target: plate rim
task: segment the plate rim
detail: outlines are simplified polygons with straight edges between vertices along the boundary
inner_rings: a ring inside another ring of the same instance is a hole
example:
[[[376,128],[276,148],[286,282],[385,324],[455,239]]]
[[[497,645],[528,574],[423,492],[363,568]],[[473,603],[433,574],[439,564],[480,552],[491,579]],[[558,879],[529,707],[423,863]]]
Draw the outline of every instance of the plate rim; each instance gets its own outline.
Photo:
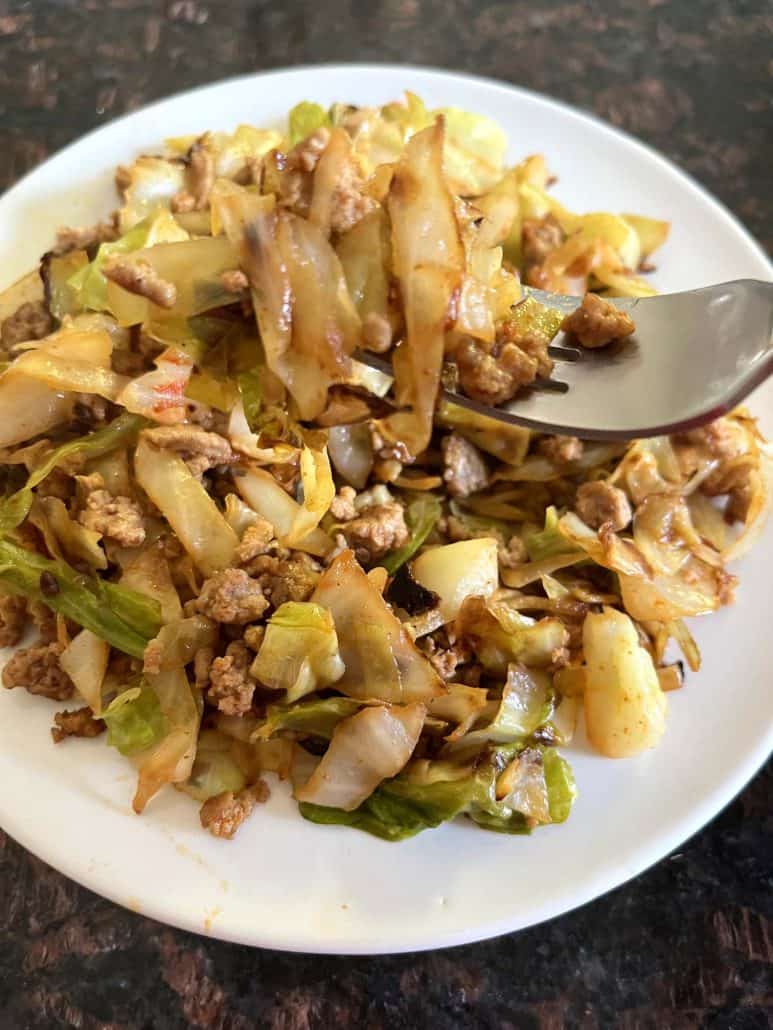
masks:
[[[435,931],[430,938],[382,949],[363,942],[344,949],[319,937],[313,942],[301,934],[285,934],[279,942],[274,934],[234,932],[215,923],[210,929],[203,928],[199,918],[178,908],[167,908],[162,899],[142,905],[141,914],[177,928],[225,941],[276,950],[312,954],[363,955],[397,954],[459,946],[516,932],[574,911],[613,891],[663,860],[674,849],[687,841],[724,810],[763,766],[773,746],[773,727],[771,723],[755,749],[735,762],[732,775],[690,810],[690,814],[670,830],[665,829],[638,851],[638,860],[623,868],[607,868],[576,888],[569,906],[565,898],[544,904],[540,912],[524,924],[512,915],[456,931]],[[623,140],[680,185],[688,188],[710,207],[713,215],[734,232],[765,267],[769,279],[773,279],[773,263],[764,249],[734,213],[692,176],[651,145],[583,109],[534,90],[491,77],[430,66],[377,61],[355,62],[338,61],[287,66],[226,77],[165,96],[95,127],[47,156],[0,195],[0,210],[22,191],[42,168],[117,125],[157,109],[214,88],[265,81],[290,75],[363,73],[409,77],[416,74],[456,83],[472,82],[504,94],[514,94],[592,126],[609,138]],[[6,833],[36,857],[81,886],[132,912],[137,910],[109,884],[109,874],[90,869],[61,847],[54,862],[47,857],[46,847],[33,831],[28,832],[0,800],[0,824]]]

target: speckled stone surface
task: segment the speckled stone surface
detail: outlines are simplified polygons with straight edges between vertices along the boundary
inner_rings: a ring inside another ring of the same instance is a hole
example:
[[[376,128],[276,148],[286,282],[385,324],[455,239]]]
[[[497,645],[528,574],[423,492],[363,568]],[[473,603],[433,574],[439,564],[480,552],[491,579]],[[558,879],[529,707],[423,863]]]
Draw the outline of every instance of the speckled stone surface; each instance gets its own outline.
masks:
[[[761,1030],[773,1024],[773,769],[767,768],[716,821],[659,865],[608,896],[544,926],[494,941],[436,953],[364,959],[306,957],[246,949],[174,931],[110,904],[58,875],[0,833],[0,1029],[69,1027],[98,1030],[169,1028],[316,1030],[330,1027],[531,1030],[618,1027],[624,1030]],[[770,171],[773,166],[773,4],[768,0],[633,0],[597,2],[458,0],[284,0],[143,2],[139,0],[0,1],[0,187],[6,187],[51,152],[101,123],[155,98],[228,75],[298,63],[347,60],[407,61],[472,71],[539,90],[593,111],[656,146],[716,193],[768,249],[773,249]]]

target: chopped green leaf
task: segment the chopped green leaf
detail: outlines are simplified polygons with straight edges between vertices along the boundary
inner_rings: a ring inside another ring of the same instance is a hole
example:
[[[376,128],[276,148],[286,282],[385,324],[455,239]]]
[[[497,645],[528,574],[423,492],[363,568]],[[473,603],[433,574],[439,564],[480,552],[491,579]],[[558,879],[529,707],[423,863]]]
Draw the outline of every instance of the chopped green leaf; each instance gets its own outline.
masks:
[[[144,685],[140,687],[133,687],[118,695],[101,715],[108,727],[108,743],[116,748],[125,756],[134,755],[152,746],[167,734],[167,722],[161,709],[158,697],[152,688]]]
[[[11,592],[42,603],[91,631],[118,649],[134,657],[142,658],[147,644],[158,632],[161,622],[158,602],[135,591],[78,573],[64,561],[47,558],[0,538],[0,583]]]
[[[318,128],[330,126],[330,117],[323,107],[313,102],[303,101],[293,107],[289,114],[289,137],[290,145],[294,146],[305,139]]]
[[[402,547],[392,552],[379,562],[390,574],[394,574],[398,568],[411,558],[423,544],[435,526],[441,514],[441,503],[433,494],[428,494],[412,502],[406,510],[406,519],[411,535],[409,541]]]
[[[240,373],[237,378],[238,387],[242,402],[246,419],[250,430],[254,433],[258,433],[261,428],[259,418],[262,406],[262,377],[260,368],[256,367],[252,370]]]
[[[546,509],[544,530],[526,534],[525,543],[529,557],[531,561],[538,561],[564,554],[572,554],[578,550],[563,536],[558,527],[559,518],[555,506],[551,506]]]
[[[291,705],[270,705],[267,710],[267,717],[256,730],[255,738],[266,740],[280,730],[288,730],[330,740],[334,730],[341,720],[355,714],[362,706],[363,702],[344,697],[332,697],[319,700],[301,701]]]

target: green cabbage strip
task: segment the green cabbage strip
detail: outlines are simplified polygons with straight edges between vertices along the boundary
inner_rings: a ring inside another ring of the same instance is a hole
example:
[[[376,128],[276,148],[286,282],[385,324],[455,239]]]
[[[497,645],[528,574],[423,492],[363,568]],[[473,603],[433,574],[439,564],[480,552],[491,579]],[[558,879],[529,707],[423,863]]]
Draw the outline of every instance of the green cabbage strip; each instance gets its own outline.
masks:
[[[437,523],[442,511],[440,501],[433,495],[429,494],[419,498],[411,503],[406,510],[406,521],[411,532],[411,536],[408,542],[402,547],[390,553],[382,560],[378,564],[384,567],[392,575],[407,561],[414,555],[423,544]]]
[[[305,139],[313,132],[321,127],[330,127],[331,121],[328,112],[318,104],[307,101],[303,101],[294,106],[289,113],[288,120],[289,142],[292,147]]]
[[[527,535],[524,540],[530,561],[538,561],[564,554],[580,554],[579,550],[567,540],[559,530],[559,518],[555,506],[551,506],[546,509],[544,529]]]
[[[363,706],[364,702],[344,697],[332,697],[324,699],[297,702],[291,705],[272,705],[268,706],[266,719],[257,727],[254,735],[255,739],[268,740],[272,735],[281,730],[288,730],[307,734],[325,739],[331,739],[335,728],[340,721],[356,713]]]
[[[242,401],[246,420],[250,429],[254,433],[259,433],[261,428],[259,418],[262,407],[262,393],[261,370],[257,365],[254,369],[240,373],[237,377],[238,390]]]
[[[389,841],[403,840],[465,813],[483,829],[510,834],[529,834],[530,828],[524,815],[508,807],[507,800],[497,801],[495,795],[496,780],[499,772],[525,745],[519,744],[493,750],[471,775],[458,779],[419,783],[400,776],[379,786],[373,794],[355,810],[350,812],[302,802],[299,806],[301,815],[308,820],[320,824],[350,826]],[[567,818],[576,795],[574,780],[568,763],[552,748],[541,748],[551,821],[558,824]]]
[[[410,784],[396,779],[383,784],[355,810],[350,812],[303,802],[299,804],[300,813],[305,819],[320,824],[351,826],[388,841],[400,841],[413,836],[426,829],[436,827],[467,810],[476,792],[475,778],[471,777],[460,781],[444,781],[423,785]]]
[[[155,600],[135,591],[78,573],[64,561],[49,559],[19,546],[6,539],[0,539],[0,583],[12,593],[40,602],[92,632],[119,650],[136,658],[142,658],[146,645],[157,633],[161,626],[160,607]]]
[[[0,534],[14,529],[26,518],[33,500],[32,490],[38,485],[66,458],[74,454],[79,454],[86,458],[96,458],[120,447],[125,447],[134,443],[141,429],[150,423],[139,415],[124,413],[107,426],[88,435],[67,442],[56,448],[40,466],[31,473],[25,487],[0,502]]]
[[[112,255],[129,253],[141,249],[146,245],[155,215],[151,215],[134,226],[117,240],[101,244],[93,260],[79,269],[67,280],[67,284],[72,290],[79,310],[92,310],[96,311],[109,310],[107,299],[107,281],[102,271],[106,259]]]
[[[102,718],[108,725],[108,743],[126,756],[134,755],[151,747],[164,737],[168,731],[168,723],[161,709],[157,694],[147,685],[130,688],[117,696],[102,714]]]

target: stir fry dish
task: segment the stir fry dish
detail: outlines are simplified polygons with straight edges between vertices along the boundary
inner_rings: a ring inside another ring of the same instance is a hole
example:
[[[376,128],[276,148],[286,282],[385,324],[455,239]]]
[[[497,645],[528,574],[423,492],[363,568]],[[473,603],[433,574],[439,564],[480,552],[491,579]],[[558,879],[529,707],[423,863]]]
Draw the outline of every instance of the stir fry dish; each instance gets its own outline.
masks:
[[[767,445],[744,410],[682,435],[610,445],[532,433],[443,400],[444,385],[497,405],[550,373],[549,343],[563,329],[584,346],[604,346],[635,329],[604,297],[650,295],[651,254],[666,240],[669,224],[638,215],[570,212],[549,193],[552,180],[541,155],[506,166],[504,133],[489,119],[454,109],[432,110],[411,94],[380,108],[299,103],[284,132],[250,127],[168,140],[162,156],[143,155],[116,171],[119,206],[108,222],[61,232],[38,268],[0,298],[0,644],[11,649],[1,682],[57,702],[52,739],[102,736],[136,767],[136,813],[169,783],[197,800],[203,827],[227,839],[269,794],[266,772],[288,780],[305,820],[350,826],[394,842],[464,814],[484,829],[518,834],[568,818],[577,789],[561,748],[571,742],[581,710],[590,745],[604,757],[630,757],[657,745],[666,728],[668,693],[683,685],[683,664],[666,658],[672,640],[696,672],[701,658],[684,620],[732,602],[736,581],[724,566],[751,545],[765,517],[770,495]],[[537,301],[529,287],[584,296],[582,307],[566,320]],[[367,352],[385,357],[392,374],[368,367]]]

